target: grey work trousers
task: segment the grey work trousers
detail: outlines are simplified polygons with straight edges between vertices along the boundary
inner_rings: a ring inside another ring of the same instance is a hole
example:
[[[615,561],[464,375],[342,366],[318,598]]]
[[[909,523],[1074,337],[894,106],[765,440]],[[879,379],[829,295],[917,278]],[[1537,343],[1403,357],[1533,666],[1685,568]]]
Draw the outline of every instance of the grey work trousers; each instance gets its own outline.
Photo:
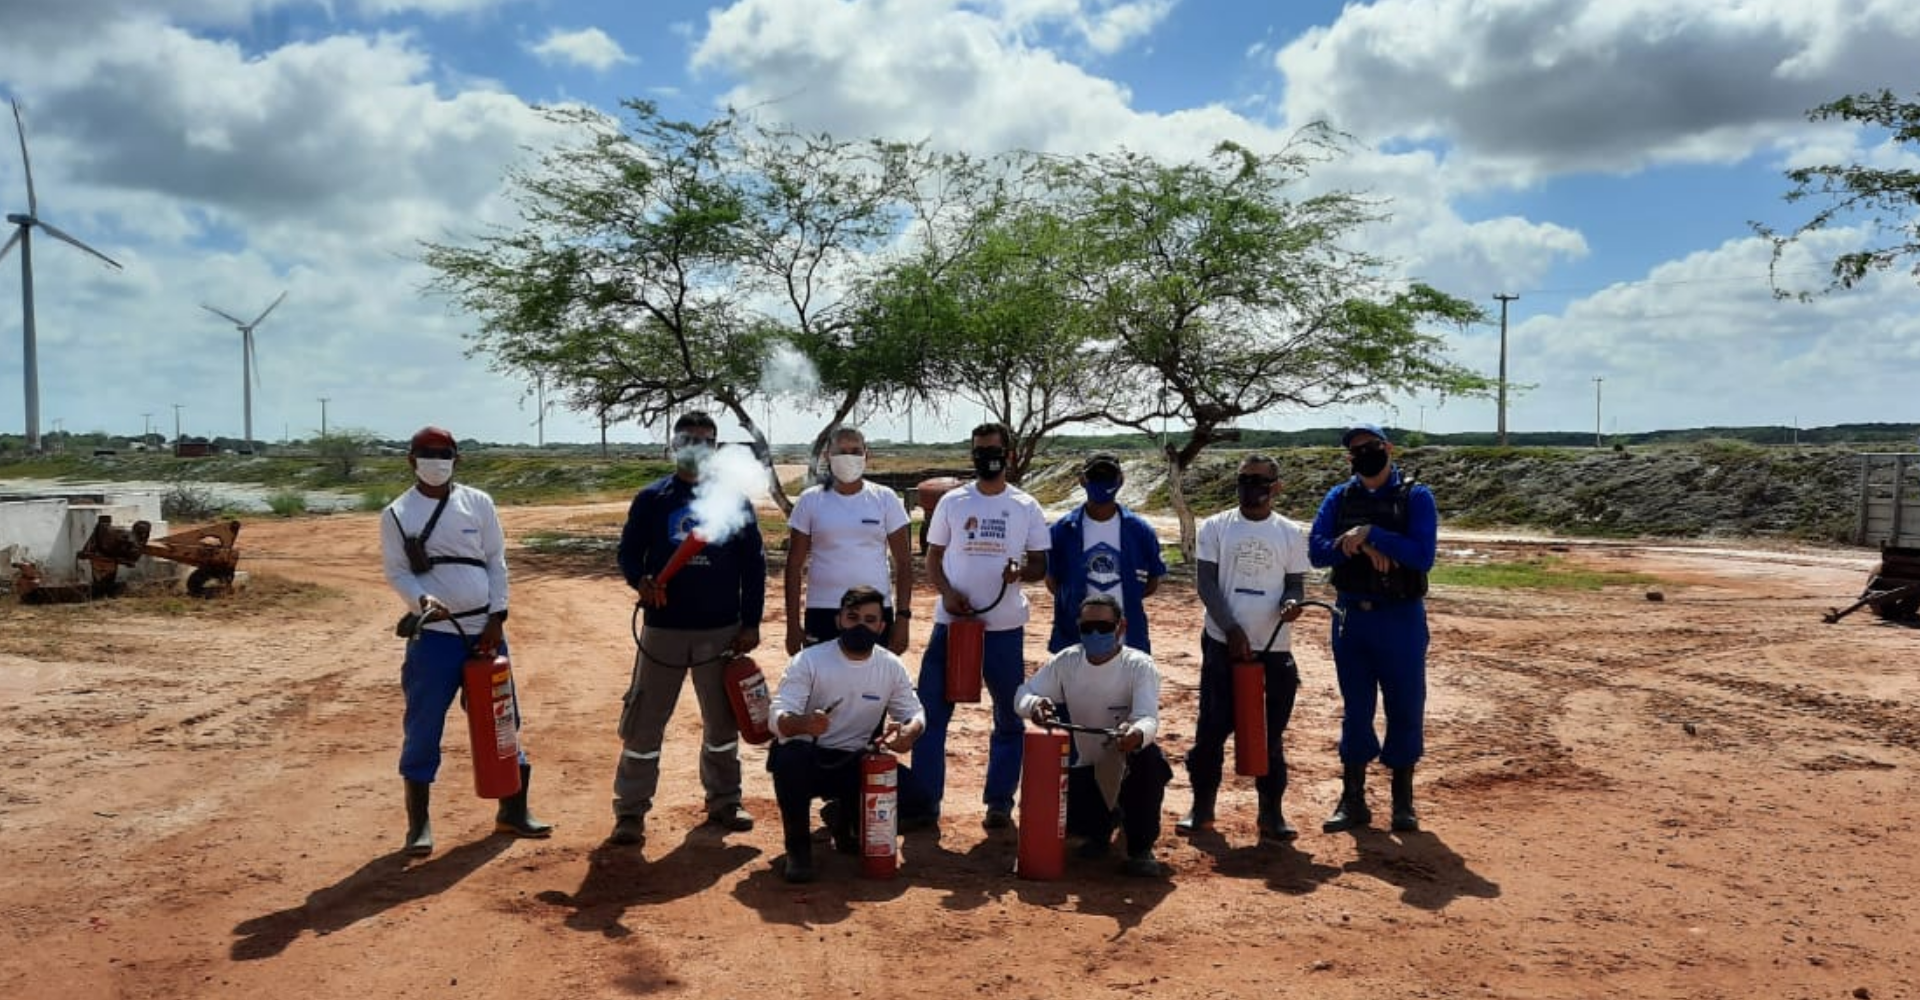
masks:
[[[660,755],[665,732],[686,677],[691,673],[703,727],[700,772],[708,815],[741,804],[742,773],[738,750],[739,731],[721,680],[729,649],[739,633],[739,625],[707,630],[642,629],[630,686],[624,698],[619,728],[623,746],[614,781],[613,813],[617,816],[644,817],[652,806],[660,771]]]

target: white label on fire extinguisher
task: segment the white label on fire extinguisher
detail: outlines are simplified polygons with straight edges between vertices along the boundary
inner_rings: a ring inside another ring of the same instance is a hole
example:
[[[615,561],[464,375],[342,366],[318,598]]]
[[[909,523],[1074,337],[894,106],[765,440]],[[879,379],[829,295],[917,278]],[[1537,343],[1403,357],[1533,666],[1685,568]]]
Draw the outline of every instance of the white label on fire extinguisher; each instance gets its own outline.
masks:
[[[516,728],[510,699],[501,698],[494,701],[494,725],[496,744],[496,755],[502,758],[517,757],[519,752]]]
[[[492,700],[496,753],[499,758],[517,757],[519,751],[511,691],[511,674],[505,671],[494,673]]]
[[[740,682],[740,686],[748,716],[756,728],[764,728],[771,714],[771,698],[768,686],[763,674],[756,673]]]
[[[865,813],[863,855],[870,857],[887,857],[893,855],[896,849],[895,813],[897,797],[894,774],[890,772],[884,775],[869,776],[869,782],[877,778],[888,790],[879,792],[863,791],[863,806]]]

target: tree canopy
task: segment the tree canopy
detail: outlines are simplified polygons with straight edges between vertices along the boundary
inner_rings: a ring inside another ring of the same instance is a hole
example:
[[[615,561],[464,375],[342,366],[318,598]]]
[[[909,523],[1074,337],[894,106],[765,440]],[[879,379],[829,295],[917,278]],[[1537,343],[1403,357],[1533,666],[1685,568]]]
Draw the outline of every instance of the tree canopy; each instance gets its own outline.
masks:
[[[1889,269],[1912,257],[1914,275],[1920,278],[1920,169],[1853,163],[1797,167],[1785,172],[1793,186],[1783,198],[1790,203],[1812,200],[1823,204],[1811,217],[1785,236],[1757,222],[1753,228],[1772,242],[1776,295],[1795,294],[1781,289],[1776,272],[1783,253],[1803,236],[1835,226],[1861,224],[1869,230],[1866,247],[1839,255],[1830,266],[1830,278],[1825,291],[1851,288],[1873,273]],[[1812,109],[1807,115],[1811,121],[1842,121],[1884,129],[1893,143],[1904,146],[1909,156],[1920,153],[1920,93],[1912,100],[1901,100],[1890,90],[1850,95]]]

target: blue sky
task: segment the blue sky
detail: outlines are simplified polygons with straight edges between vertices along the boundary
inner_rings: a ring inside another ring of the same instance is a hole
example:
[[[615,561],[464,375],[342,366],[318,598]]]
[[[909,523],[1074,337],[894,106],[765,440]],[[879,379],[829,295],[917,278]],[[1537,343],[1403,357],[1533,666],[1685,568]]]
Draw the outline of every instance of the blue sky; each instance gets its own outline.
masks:
[[[1265,4],[1203,0],[626,0],[0,0],[0,93],[23,102],[43,217],[127,265],[118,273],[52,240],[35,241],[43,430],[171,431],[176,403],[186,433],[238,435],[241,423],[239,335],[198,304],[252,317],[284,289],[288,298],[259,330],[255,436],[311,435],[326,396],[329,423],[400,436],[429,421],[481,439],[533,441],[535,406],[523,387],[463,355],[472,321],[422,293],[416,246],[512,219],[502,173],[556,137],[530,106],[568,100],[611,110],[622,97],[652,98],[678,116],[702,120],[730,103],[837,137],[885,134],[983,154],[1023,147],[1066,153],[1124,147],[1176,158],[1228,138],[1272,149],[1302,122],[1325,119],[1356,137],[1357,150],[1314,181],[1391,198],[1392,219],[1365,236],[1400,272],[1494,307],[1495,292],[1514,293],[1509,332],[1512,430],[1591,429],[1599,376],[1604,429],[1621,432],[1685,426],[1919,420],[1910,385],[1920,366],[1920,287],[1903,271],[1811,304],[1775,301],[1749,219],[1792,225],[1782,171],[1793,164],[1856,161],[1920,168],[1915,153],[1874,134],[1804,121],[1807,108],[1858,89],[1920,93],[1920,7],[1907,0],[1391,0]],[[1492,402],[1404,398],[1389,406],[1268,414],[1265,426],[1317,426],[1362,417],[1444,431],[1493,428]],[[0,431],[23,428],[18,264],[0,263]],[[1811,242],[1784,264],[1787,280],[1818,288],[1821,263],[1862,238],[1844,230]],[[1492,373],[1499,331],[1491,325],[1448,334],[1454,359]],[[0,207],[24,209],[24,183],[11,138],[0,150]],[[547,440],[596,440],[592,420],[555,410],[544,427]],[[952,436],[980,415],[961,404],[915,436]],[[818,417],[776,422],[777,441],[810,438]],[[867,416],[878,436],[905,436],[885,414]],[[657,440],[660,432],[626,425],[614,440]]]

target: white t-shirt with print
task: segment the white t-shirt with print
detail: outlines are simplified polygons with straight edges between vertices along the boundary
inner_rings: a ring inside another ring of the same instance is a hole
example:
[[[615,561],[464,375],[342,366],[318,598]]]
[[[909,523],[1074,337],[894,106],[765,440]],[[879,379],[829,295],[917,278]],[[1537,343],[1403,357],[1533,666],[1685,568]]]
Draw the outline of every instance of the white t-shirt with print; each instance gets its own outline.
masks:
[[[812,609],[838,609],[841,597],[854,586],[867,585],[881,592],[890,608],[894,600],[887,536],[908,526],[908,515],[898,493],[868,480],[859,492],[844,495],[828,485],[817,485],[804,491],[796,502],[789,520],[790,529],[809,535],[810,546],[805,583],[805,607]]]
[[[1089,515],[1082,518],[1083,560],[1088,595],[1103,593],[1119,598],[1121,594],[1120,588],[1121,517],[1117,511],[1105,521],[1096,520]]]
[[[1310,573],[1308,534],[1302,526],[1274,512],[1261,521],[1247,520],[1236,507],[1208,517],[1198,529],[1196,560],[1218,564],[1218,582],[1232,612],[1256,652],[1261,651],[1279,621],[1279,611],[1286,575]],[[1224,643],[1227,630],[1209,612],[1204,625],[1207,635]],[[1290,650],[1291,624],[1281,628],[1271,647],[1273,651]]]
[[[930,545],[943,546],[942,568],[949,583],[979,609],[993,602],[1000,589],[1003,571],[1010,561],[1024,562],[1027,551],[1048,551],[1051,543],[1047,522],[1038,501],[1010,484],[998,494],[979,494],[976,483],[969,482],[944,494],[933,512],[926,537]],[[984,616],[987,631],[1002,631],[1023,627],[1029,619],[1029,605],[1021,583],[1012,582],[1000,603]],[[953,619],[942,600],[936,603],[935,623],[948,623]]]

